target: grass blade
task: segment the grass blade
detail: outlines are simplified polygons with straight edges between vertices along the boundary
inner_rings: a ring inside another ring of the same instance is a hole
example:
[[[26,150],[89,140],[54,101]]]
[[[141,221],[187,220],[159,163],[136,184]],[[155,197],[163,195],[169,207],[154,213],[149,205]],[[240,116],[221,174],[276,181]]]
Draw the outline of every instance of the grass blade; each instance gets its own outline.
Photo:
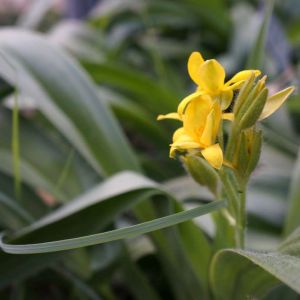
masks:
[[[265,13],[263,21],[254,46],[252,49],[247,62],[247,68],[252,69],[262,68],[265,52],[265,47],[268,29],[273,10],[274,2],[274,0],[268,0],[270,1],[265,1]]]
[[[61,251],[79,248],[128,238],[132,238],[147,233],[175,225],[192,219],[219,209],[225,206],[225,201],[215,201],[213,202],[193,209],[169,215],[169,216],[158,218],[154,220],[123,228],[109,231],[106,232],[69,239],[57,241],[42,243],[19,245],[10,244],[5,242],[5,236],[2,235],[0,245],[3,250],[7,253],[16,254],[28,254],[45,253]]]

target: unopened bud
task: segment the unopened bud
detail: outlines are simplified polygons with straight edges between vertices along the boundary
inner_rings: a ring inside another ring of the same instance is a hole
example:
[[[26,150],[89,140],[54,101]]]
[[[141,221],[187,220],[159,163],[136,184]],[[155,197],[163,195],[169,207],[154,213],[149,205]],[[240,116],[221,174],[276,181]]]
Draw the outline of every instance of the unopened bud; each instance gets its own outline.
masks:
[[[238,173],[239,177],[242,181],[246,182],[257,165],[260,156],[262,140],[262,136],[261,131],[257,131],[253,128],[249,128],[251,129],[243,130],[241,133],[237,150],[235,157],[235,161],[236,171]]]
[[[258,121],[261,114],[266,103],[268,95],[268,90],[267,88],[263,88],[259,94],[254,98],[251,104],[240,119],[238,117],[236,120],[237,124],[240,129],[246,129],[252,126]]]
[[[201,185],[206,186],[213,194],[217,195],[219,182],[219,177],[216,171],[207,161],[202,158],[198,156],[191,155],[187,155],[184,159],[185,164],[187,168],[187,169],[195,181]]]
[[[248,96],[250,92],[253,88],[253,85],[255,80],[255,76],[254,71],[253,73],[249,78],[242,86],[235,102],[234,109],[234,114],[235,116],[238,115],[240,110]]]

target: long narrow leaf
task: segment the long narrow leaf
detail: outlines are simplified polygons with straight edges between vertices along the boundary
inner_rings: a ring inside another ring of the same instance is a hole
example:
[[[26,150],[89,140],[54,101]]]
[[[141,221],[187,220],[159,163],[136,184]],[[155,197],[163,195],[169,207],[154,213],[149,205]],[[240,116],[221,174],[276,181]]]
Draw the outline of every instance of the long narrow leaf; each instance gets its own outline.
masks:
[[[261,68],[264,59],[265,49],[265,45],[270,21],[273,9],[274,1],[275,0],[268,0],[270,1],[265,1],[265,12],[261,27],[255,42],[253,49],[252,49],[247,63],[247,67],[252,69]]]
[[[185,211],[177,213],[150,221],[124,228],[114,230],[102,233],[64,240],[42,243],[18,245],[10,244],[6,243],[2,236],[0,244],[1,247],[5,252],[13,254],[28,254],[45,253],[68,250],[114,241],[122,239],[135,237],[147,233],[172,226],[192,219],[199,216],[212,212],[225,206],[225,201],[216,201],[211,203]]]

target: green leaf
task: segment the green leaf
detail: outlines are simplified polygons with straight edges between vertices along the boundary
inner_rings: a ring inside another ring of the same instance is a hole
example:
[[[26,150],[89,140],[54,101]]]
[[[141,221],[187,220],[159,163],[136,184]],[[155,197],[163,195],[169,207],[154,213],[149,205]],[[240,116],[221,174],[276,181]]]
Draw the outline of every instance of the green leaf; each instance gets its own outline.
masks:
[[[212,262],[211,269],[211,279],[213,291],[217,299],[236,299],[257,298],[263,296],[272,288],[283,283],[295,291],[300,294],[300,280],[299,276],[300,272],[300,230],[299,228],[283,242],[278,249],[272,252],[261,252],[232,249],[227,249],[219,251],[215,256]]]
[[[56,263],[61,256],[57,255],[56,253],[52,254],[24,255],[17,256],[0,252],[0,262],[1,266],[0,273],[0,288],[3,288],[9,284],[17,282],[26,278],[31,275],[35,274],[43,269],[52,265]]]
[[[38,101],[39,108],[46,116],[65,136],[98,172],[107,175],[123,169],[139,170],[138,163],[120,129],[109,110],[100,102],[95,87],[77,63],[65,53],[50,43],[40,35],[14,29],[5,29],[0,31],[0,51],[2,55],[0,59],[0,73],[3,78],[13,85],[18,86],[20,91]],[[45,62],[47,62],[45,71]]]
[[[160,147],[163,145],[164,148],[169,142],[169,135],[162,125],[157,122],[156,118],[151,115],[145,108],[141,103],[140,105],[137,103],[120,94],[106,88],[99,88],[99,93],[104,101],[111,107],[121,123],[127,126],[134,132],[138,129],[138,133],[146,137],[149,142],[156,142],[155,146]]]
[[[79,60],[82,61],[101,61],[106,53],[106,44],[101,32],[98,30],[94,29],[86,23],[77,21],[76,23],[72,20],[63,20],[54,26],[49,33],[49,39],[53,42],[57,44],[65,49]]]
[[[291,232],[300,225],[300,171],[300,156],[298,153],[298,158],[296,163],[294,169],[290,186],[289,193],[289,203],[288,212],[286,218],[285,229],[285,233],[288,234]]]
[[[61,267],[54,267],[54,270],[57,272],[63,277],[70,282],[79,293],[79,295],[83,295],[87,297],[87,299],[94,300],[100,300],[102,299],[94,289],[89,285],[74,274],[66,269]]]
[[[106,84],[119,88],[127,93],[130,92],[137,100],[140,103],[154,113],[166,113],[174,110],[178,104],[178,95],[174,94],[168,89],[162,85],[155,79],[150,77],[139,71],[130,69],[126,65],[118,64],[114,62],[90,63],[85,62],[83,65],[87,71],[97,83]]]
[[[0,193],[0,224],[6,228],[13,229],[15,230],[27,225],[34,220],[32,216],[25,210],[19,205],[19,203],[9,197],[1,192]]]
[[[280,246],[279,248],[282,252],[299,257],[300,259],[300,227],[299,227],[291,233],[284,241]]]
[[[102,230],[107,226],[111,224],[113,219],[119,214],[135,204],[139,199],[143,199],[149,193],[145,190],[137,190],[156,186],[153,182],[144,178],[144,177],[129,173],[124,173],[109,179],[83,194],[74,200],[64,205],[60,208],[37,221],[31,225],[22,229],[23,235],[23,240],[37,239],[59,239],[66,236],[79,235],[94,232],[97,230]],[[61,254],[25,255],[15,256],[0,252],[0,262],[2,267],[0,270],[0,286],[5,285],[9,282],[24,278],[35,273],[62,258]]]
[[[224,206],[224,202],[214,202],[197,208],[129,227],[82,237],[80,236],[89,233],[93,233],[104,229],[119,214],[130,208],[141,199],[147,199],[149,195],[160,193],[166,195],[154,182],[142,176],[132,173],[124,172],[113,177],[73,201],[66,204],[61,208],[29,226],[17,232],[10,236],[10,242],[15,243],[35,243],[31,245],[19,245],[10,244],[6,250],[16,253],[30,253],[44,251],[63,250],[90,245],[122,238],[130,237],[183,222],[192,218],[209,212]],[[24,255],[16,256],[0,253],[0,262],[5,260],[5,267],[1,268],[0,275],[0,284],[6,284],[12,280],[25,277],[43,268],[61,258],[60,254],[50,254]],[[58,241],[47,243],[40,243],[43,241],[52,241],[58,238]],[[52,246],[47,249],[43,247],[48,245]],[[70,238],[67,240],[61,240],[64,238]]]
[[[42,243],[24,244],[12,244],[6,243],[2,235],[2,239],[0,245],[5,252],[13,254],[29,254],[46,253],[74,249],[118,240],[135,237],[147,233],[172,226],[211,212],[225,206],[225,201],[216,201],[199,207],[164,217],[123,228],[86,236],[62,240]],[[13,238],[12,243],[16,242]]]
[[[60,208],[37,221],[31,225],[19,231],[19,240],[28,241],[31,239],[40,240],[47,239],[52,240],[70,236],[79,236],[83,234],[92,233],[102,229],[111,224],[113,219],[119,214],[128,209],[141,199],[144,199],[148,194],[147,188],[150,189],[155,187],[155,183],[141,176],[134,174],[125,172],[115,176],[100,184],[93,189],[86,192],[74,200],[64,205]],[[15,256],[0,252],[0,262],[2,267],[0,270],[0,286],[5,285],[9,282],[24,278],[48,266],[62,257],[60,254],[26,255]]]
[[[132,259],[126,249],[125,247],[122,252],[123,252],[123,257],[122,261],[123,273],[124,281],[131,291],[134,296],[136,300],[158,300],[161,298],[157,294],[155,290],[151,285],[148,280],[138,266]],[[130,276],[127,275],[130,274]]]
[[[20,201],[16,203],[14,198],[15,196],[14,189],[13,178],[0,173],[0,190],[3,195],[9,199],[9,201],[15,204],[8,204],[9,206],[16,205],[25,212],[25,214],[30,215],[30,218],[37,219],[44,215],[49,211],[49,207],[42,201],[34,191],[25,184],[22,185],[22,197],[27,201]],[[0,217],[3,221],[5,217],[5,209],[1,209],[0,212],[3,212],[3,214],[0,213]],[[19,219],[14,212],[14,218]],[[24,218],[29,221],[29,217]],[[16,209],[11,209],[14,211]],[[24,213],[20,214],[24,215]],[[3,200],[6,202],[8,201]]]
[[[53,4],[51,0],[46,0],[41,2],[39,1],[32,1],[29,5],[28,9],[27,9],[21,13],[17,21],[17,25],[21,27],[34,29],[38,27],[43,20],[45,19],[45,15],[49,12]]]
[[[210,243],[200,227],[191,221],[187,221],[178,225],[178,231],[184,248],[191,263],[191,265],[199,279],[202,285],[204,292],[208,297],[209,291],[209,280],[208,276],[209,272],[209,265],[211,260],[212,254],[212,248]],[[177,205],[180,212],[180,205]]]
[[[260,30],[258,33],[255,44],[252,49],[248,59],[247,66],[247,68],[252,69],[262,68],[263,63],[265,54],[265,46],[267,35],[269,25],[273,10],[274,2],[274,0],[270,0],[265,2],[265,13]]]

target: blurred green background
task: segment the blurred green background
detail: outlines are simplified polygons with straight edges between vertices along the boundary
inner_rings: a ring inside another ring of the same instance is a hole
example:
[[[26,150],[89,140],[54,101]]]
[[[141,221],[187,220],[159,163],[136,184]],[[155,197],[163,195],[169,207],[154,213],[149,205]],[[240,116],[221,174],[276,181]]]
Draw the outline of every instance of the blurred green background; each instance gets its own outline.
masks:
[[[264,130],[264,144],[261,159],[251,182],[248,199],[248,214],[247,249],[268,250],[275,248],[282,237],[300,225],[300,163],[298,159],[300,127],[300,100],[298,92],[300,57],[300,0],[275,1],[271,16],[270,1],[206,0],[64,0],[0,0],[0,99],[0,230],[17,230],[16,241],[27,243],[78,237],[151,219],[165,214],[170,210],[157,195],[150,203],[147,199],[152,195],[147,187],[141,191],[136,186],[139,179],[125,173],[105,187],[107,180],[120,171],[129,170],[138,172],[158,183],[177,199],[177,211],[213,200],[207,189],[198,186],[188,176],[178,160],[169,159],[168,154],[172,133],[177,126],[176,122],[168,121],[159,124],[156,120],[158,114],[174,111],[181,99],[196,88],[187,74],[187,59],[192,51],[200,51],[206,59],[216,58],[225,66],[228,77],[245,68],[258,68],[268,75],[269,89],[274,92],[289,85],[296,85],[296,91],[285,106],[261,125]],[[0,299],[210,299],[207,294],[197,298],[198,290],[188,276],[180,281],[181,264],[170,270],[171,263],[164,263],[171,248],[160,249],[165,236],[172,236],[172,231],[157,234],[65,252],[43,255],[11,255],[0,252]],[[210,243],[214,230],[211,218],[206,216],[186,225],[192,228],[179,227],[178,240],[172,237],[170,243],[184,243],[194,265],[207,262],[194,239],[201,236]],[[263,299],[299,299],[288,287],[280,286],[276,297],[272,294]],[[199,274],[203,286],[207,285],[208,278]],[[177,292],[176,285],[179,290],[192,290],[191,294]],[[155,215],[149,206],[148,202],[157,209]],[[184,230],[194,231],[190,236]]]

